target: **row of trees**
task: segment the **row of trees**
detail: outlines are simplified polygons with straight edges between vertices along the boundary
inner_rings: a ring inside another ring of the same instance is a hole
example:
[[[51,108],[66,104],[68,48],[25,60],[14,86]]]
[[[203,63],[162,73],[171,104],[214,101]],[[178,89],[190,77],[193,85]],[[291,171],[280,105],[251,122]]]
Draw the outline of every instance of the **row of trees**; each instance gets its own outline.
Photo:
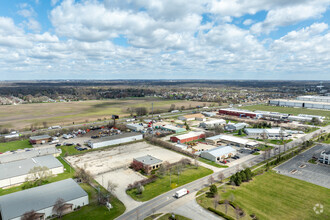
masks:
[[[242,182],[247,182],[251,180],[252,180],[253,175],[251,169],[249,168],[247,168],[243,170],[239,172],[238,172],[230,177],[230,183],[237,186],[240,186]]]

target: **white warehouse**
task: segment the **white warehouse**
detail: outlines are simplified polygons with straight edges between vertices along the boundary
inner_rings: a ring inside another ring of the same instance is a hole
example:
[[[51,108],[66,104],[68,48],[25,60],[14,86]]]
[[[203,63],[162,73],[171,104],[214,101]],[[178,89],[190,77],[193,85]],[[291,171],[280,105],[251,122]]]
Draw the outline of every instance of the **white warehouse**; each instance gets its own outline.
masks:
[[[6,195],[0,197],[0,216],[2,220],[21,220],[22,216],[27,212],[34,210],[36,214],[34,219],[47,219],[56,213],[53,212],[53,208],[57,200],[60,198],[64,200],[64,215],[72,211],[79,206],[80,207],[84,206],[89,204],[88,195],[72,178],[64,180],[36,187],[13,193]]]
[[[142,125],[134,123],[130,124],[126,124],[126,127],[131,130],[136,131],[140,131],[144,130],[144,127]]]
[[[221,146],[223,147],[218,147],[210,150],[204,151],[202,151],[200,155],[201,157],[215,162],[220,161],[222,161],[227,158],[236,155],[237,151],[233,148],[229,146]]]
[[[48,156],[43,156],[31,158],[0,164],[0,188],[14,185],[19,184],[26,182],[26,179],[31,169],[35,167],[47,167],[51,171],[53,175],[59,174],[64,172],[64,168],[62,163],[51,155],[46,155]]]
[[[132,132],[130,133],[124,133],[101,138],[88,141],[88,145],[93,149],[98,148],[109,146],[126,143],[144,139],[143,138],[143,135],[138,133]]]
[[[205,129],[213,129],[217,126],[221,125],[225,125],[226,123],[227,122],[223,119],[218,119],[214,120],[207,121],[200,123],[199,127],[203,127]]]
[[[290,100],[279,99],[275,100],[270,100],[269,103],[271,105],[279,106],[294,107],[306,108],[319,109],[323,109],[330,110],[330,103],[326,102],[314,102],[310,101],[294,100]]]

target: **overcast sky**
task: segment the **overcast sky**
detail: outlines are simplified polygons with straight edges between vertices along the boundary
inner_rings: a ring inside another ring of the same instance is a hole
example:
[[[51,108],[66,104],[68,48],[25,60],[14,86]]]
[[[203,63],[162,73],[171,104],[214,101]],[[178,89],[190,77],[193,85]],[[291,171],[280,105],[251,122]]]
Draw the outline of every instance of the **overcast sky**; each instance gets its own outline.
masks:
[[[248,79],[261,79],[330,80],[330,31],[329,27],[330,17],[330,0],[149,0],[83,0],[79,1],[69,0],[1,0],[0,5],[0,80],[43,79]]]

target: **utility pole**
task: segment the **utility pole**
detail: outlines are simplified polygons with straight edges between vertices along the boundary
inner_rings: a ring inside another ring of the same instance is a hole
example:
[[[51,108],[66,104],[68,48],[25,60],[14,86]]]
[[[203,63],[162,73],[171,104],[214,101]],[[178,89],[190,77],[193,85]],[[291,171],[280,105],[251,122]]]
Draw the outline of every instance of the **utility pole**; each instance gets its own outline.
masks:
[[[154,124],[153,121],[154,123],[153,115],[154,117],[153,110],[153,102],[152,104],[152,138],[154,135]]]

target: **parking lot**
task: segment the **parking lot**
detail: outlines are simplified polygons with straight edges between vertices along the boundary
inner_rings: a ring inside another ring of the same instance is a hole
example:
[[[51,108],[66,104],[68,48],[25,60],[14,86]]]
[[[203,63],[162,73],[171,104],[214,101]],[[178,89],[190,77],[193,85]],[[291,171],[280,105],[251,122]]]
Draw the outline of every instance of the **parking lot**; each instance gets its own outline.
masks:
[[[312,164],[308,162],[313,156],[319,157],[320,152],[330,146],[324,145],[318,145],[300,154],[283,164],[273,169],[279,172],[278,173],[309,182],[318,185],[328,188],[330,188],[330,166],[322,164]]]
[[[134,158],[144,156],[148,154],[164,161],[167,161],[171,163],[176,162],[185,156],[144,142],[141,142],[132,144],[115,147],[104,150],[90,152],[82,155],[70,156],[66,158],[72,165],[85,169],[90,172],[99,183],[106,188],[109,180],[119,185],[115,193],[118,198],[124,203],[128,210],[132,209],[140,204],[126,194],[126,189],[127,185],[132,183],[135,181],[140,180],[146,177],[128,168],[133,159]]]

